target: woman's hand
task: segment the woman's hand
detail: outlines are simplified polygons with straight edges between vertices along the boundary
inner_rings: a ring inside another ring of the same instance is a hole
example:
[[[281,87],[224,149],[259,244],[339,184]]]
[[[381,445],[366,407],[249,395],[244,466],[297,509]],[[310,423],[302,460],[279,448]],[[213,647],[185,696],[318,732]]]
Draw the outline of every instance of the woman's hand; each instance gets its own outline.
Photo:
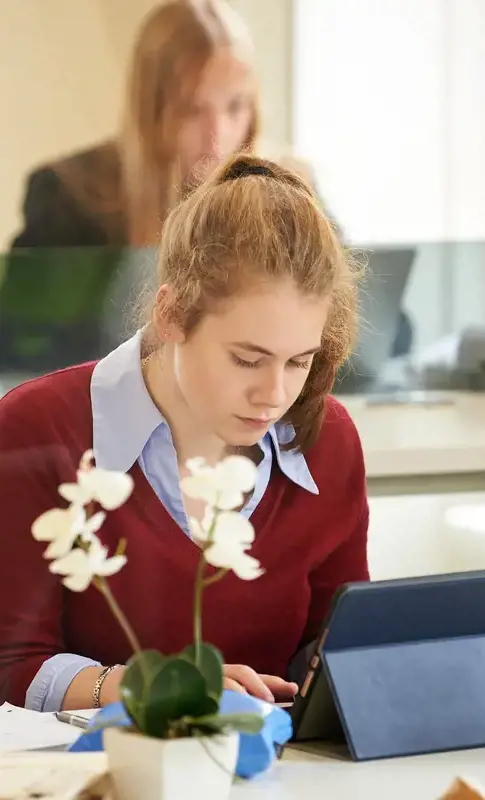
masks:
[[[224,688],[242,693],[246,693],[268,702],[291,702],[298,691],[298,687],[296,683],[289,682],[279,677],[265,674],[259,674],[249,667],[244,665],[226,665],[224,667]]]

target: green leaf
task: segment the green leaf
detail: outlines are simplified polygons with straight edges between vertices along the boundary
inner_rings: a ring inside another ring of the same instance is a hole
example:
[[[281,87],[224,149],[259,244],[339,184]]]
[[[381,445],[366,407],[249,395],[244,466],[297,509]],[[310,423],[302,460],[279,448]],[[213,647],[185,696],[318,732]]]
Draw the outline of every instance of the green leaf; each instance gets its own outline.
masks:
[[[194,717],[215,714],[218,709],[218,703],[216,699],[208,695],[205,679],[197,668],[187,660],[177,657],[166,658],[164,665],[157,673],[147,695],[144,699],[144,707],[143,712],[144,722],[143,733],[157,737],[166,737],[171,722],[190,715]]]
[[[259,733],[264,726],[264,719],[260,715],[248,713],[220,714],[207,715],[196,718],[191,717],[185,721],[192,727],[207,729],[216,732],[229,728],[239,731],[240,733],[255,734]]]
[[[150,694],[154,681],[168,659],[156,650],[147,650],[133,656],[126,664],[123,678],[120,685],[120,694],[125,707],[128,713],[140,730],[144,731],[145,723],[145,713],[146,701]]]
[[[223,659],[222,655],[218,649],[209,644],[201,643],[199,651],[199,663],[196,665],[196,650],[195,645],[190,645],[180,654],[180,658],[187,659],[199,669],[206,682],[208,694],[219,700],[223,690]]]

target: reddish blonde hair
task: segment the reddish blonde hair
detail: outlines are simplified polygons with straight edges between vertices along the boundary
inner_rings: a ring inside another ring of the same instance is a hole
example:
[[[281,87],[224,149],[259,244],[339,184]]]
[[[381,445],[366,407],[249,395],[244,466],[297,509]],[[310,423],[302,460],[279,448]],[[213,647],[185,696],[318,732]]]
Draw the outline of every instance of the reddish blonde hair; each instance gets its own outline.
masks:
[[[131,245],[144,245],[153,241],[154,230],[158,235],[161,220],[180,197],[181,177],[178,173],[175,147],[183,113],[195,92],[204,68],[217,50],[222,47],[230,48],[236,57],[249,62],[252,57],[251,38],[241,18],[224,0],[165,0],[146,18],[134,48],[127,90],[125,116],[121,142],[124,184],[126,188]],[[252,149],[259,127],[259,108],[255,89],[253,114],[243,147]]]
[[[296,437],[289,446],[304,451],[316,440],[323,419],[326,396],[332,388],[337,371],[350,353],[354,339],[357,317],[356,303],[357,283],[360,270],[342,246],[331,224],[323,212],[313,191],[297,174],[267,160],[248,155],[238,155],[221,167],[203,184],[169,214],[164,225],[158,260],[158,284],[170,286],[173,299],[169,308],[161,309],[152,302],[148,310],[147,348],[157,346],[157,315],[172,315],[189,335],[205,314],[215,311],[220,302],[243,293],[253,282],[291,278],[302,293],[330,298],[330,311],[322,335],[321,350],[315,357],[302,393],[284,418],[295,427]]]

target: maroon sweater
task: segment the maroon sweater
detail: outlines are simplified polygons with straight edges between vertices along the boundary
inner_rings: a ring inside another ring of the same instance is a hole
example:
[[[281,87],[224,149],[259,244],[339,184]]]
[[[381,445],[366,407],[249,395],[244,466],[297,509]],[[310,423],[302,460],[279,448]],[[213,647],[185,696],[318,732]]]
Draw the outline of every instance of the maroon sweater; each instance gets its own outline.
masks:
[[[101,595],[92,587],[82,594],[63,589],[59,577],[51,574],[42,553],[46,545],[33,540],[30,527],[37,516],[49,508],[63,505],[56,489],[61,482],[74,481],[80,456],[93,445],[90,382],[94,364],[70,368],[23,384],[0,400],[0,700],[23,705],[27,688],[45,659],[59,653],[72,652],[109,664],[125,662],[130,655],[129,645]],[[205,591],[203,609],[203,636],[222,650],[226,663],[245,663],[259,672],[284,676],[293,654],[317,635],[336,588],[343,582],[368,579],[366,544],[368,517],[363,459],[359,437],[345,409],[329,397],[326,417],[319,440],[306,455],[308,466],[319,489],[319,496],[310,494],[282,475],[275,458],[268,488],[251,518],[257,536],[251,552],[265,568],[265,575],[248,583],[231,574]],[[128,564],[110,580],[111,588],[145,648],[155,648],[167,654],[179,651],[191,641],[194,576],[200,552],[196,545],[182,532],[153,491],[137,463],[130,470],[136,486],[129,502],[109,515],[99,535],[112,554],[120,538],[127,539]]]

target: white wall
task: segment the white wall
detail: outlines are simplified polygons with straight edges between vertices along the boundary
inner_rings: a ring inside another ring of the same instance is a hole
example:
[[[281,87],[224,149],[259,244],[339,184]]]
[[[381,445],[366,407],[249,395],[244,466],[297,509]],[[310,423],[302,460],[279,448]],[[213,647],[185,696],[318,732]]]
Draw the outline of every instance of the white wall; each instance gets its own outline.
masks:
[[[120,75],[107,39],[102,16],[96,0],[21,0],[3,0],[2,5],[2,23],[0,27],[0,92],[2,113],[0,126],[1,168],[0,219],[0,249],[6,244],[19,221],[18,213],[25,173],[33,164],[90,143],[109,134],[116,124],[119,103]]]
[[[481,0],[337,0],[295,0],[295,97],[294,138],[297,149],[319,163],[321,178],[335,211],[352,238],[359,241],[407,241],[479,237],[485,235],[485,33],[485,3]]]
[[[265,139],[277,145],[287,145],[291,143],[292,131],[292,51],[293,29],[293,10],[294,0],[232,0],[232,4],[246,20],[251,31],[255,45],[256,65],[260,79],[263,111],[263,127]]]
[[[406,241],[425,238],[440,238],[443,231],[443,212],[445,144],[443,138],[445,107],[442,74],[443,21],[440,11],[442,0],[328,0],[296,0],[295,55],[295,100],[294,137],[296,148],[319,165],[323,190],[348,234],[356,241]]]
[[[448,222],[450,230],[458,238],[485,238],[485,16],[485,3],[481,0],[442,0],[443,6],[447,10],[448,46],[447,101],[450,158],[449,163],[449,217]]]
[[[294,61],[294,142],[298,151],[317,165],[321,191],[349,238],[358,243],[391,243],[485,239],[485,2],[478,0],[295,0]],[[417,344],[424,344],[475,321],[485,325],[485,245],[421,253],[415,265],[405,302],[417,323]]]

